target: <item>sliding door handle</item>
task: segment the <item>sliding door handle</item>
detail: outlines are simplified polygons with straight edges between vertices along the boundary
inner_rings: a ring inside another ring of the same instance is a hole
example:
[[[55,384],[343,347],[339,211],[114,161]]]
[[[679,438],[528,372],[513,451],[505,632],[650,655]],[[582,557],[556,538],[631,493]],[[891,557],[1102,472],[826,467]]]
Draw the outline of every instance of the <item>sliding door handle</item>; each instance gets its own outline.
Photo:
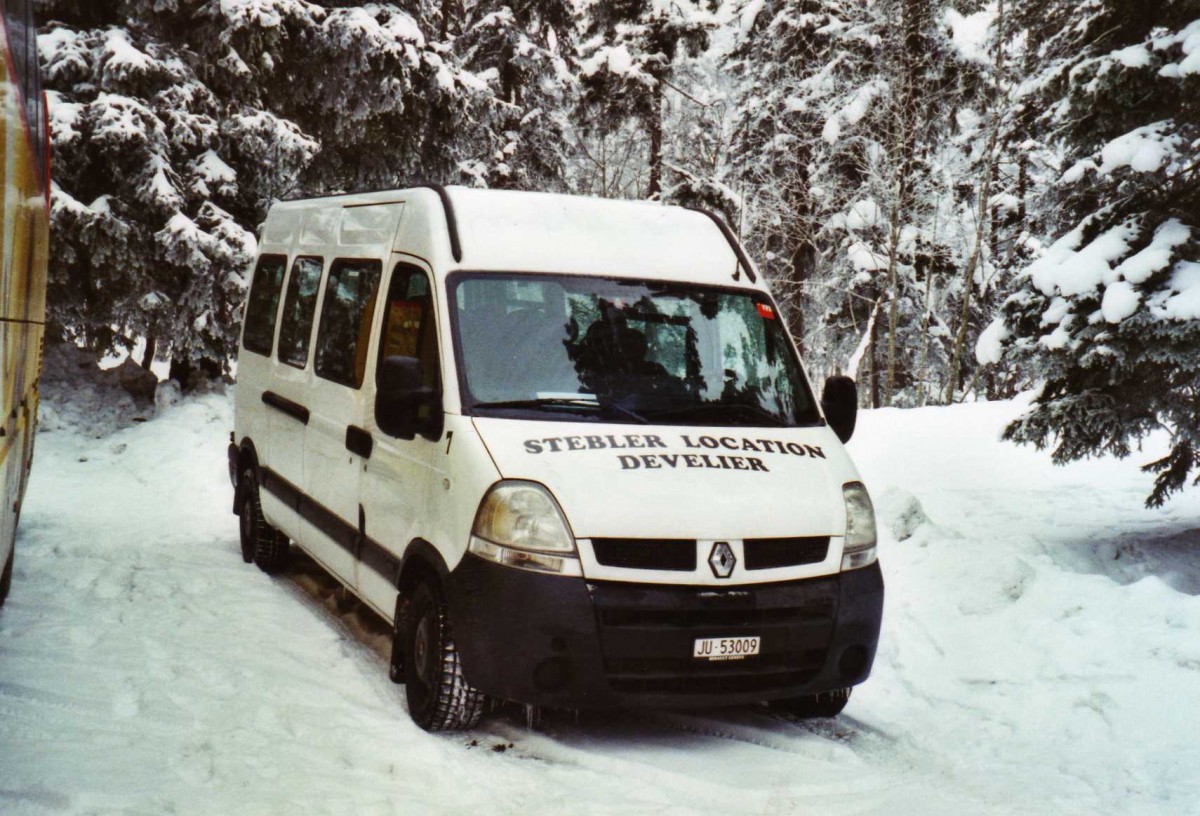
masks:
[[[373,439],[370,433],[361,427],[351,425],[346,428],[345,445],[346,449],[360,456],[365,459],[369,459],[373,449]]]
[[[310,415],[309,409],[302,405],[270,391],[264,391],[261,398],[262,402],[306,425],[309,421]]]

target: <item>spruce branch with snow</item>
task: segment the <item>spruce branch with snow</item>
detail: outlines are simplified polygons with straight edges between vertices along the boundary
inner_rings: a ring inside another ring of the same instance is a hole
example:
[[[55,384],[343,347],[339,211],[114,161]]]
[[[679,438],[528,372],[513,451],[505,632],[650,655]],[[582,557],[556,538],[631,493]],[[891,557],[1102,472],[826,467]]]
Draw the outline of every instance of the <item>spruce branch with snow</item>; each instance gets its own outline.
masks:
[[[1170,454],[1144,468],[1158,475],[1146,504],[1156,507],[1184,488],[1200,464],[1200,201],[1200,25],[1193,3],[1173,2],[1133,12],[1120,3],[1096,1],[1082,4],[1058,3],[1053,10],[1061,28],[1047,40],[1044,52],[1055,56],[1029,86],[1040,107],[1042,127],[1062,134],[1067,161],[1051,192],[1057,208],[1048,216],[1048,228],[1059,236],[1025,272],[991,328],[981,338],[976,351],[981,362],[1004,361],[1043,383],[1030,411],[1007,428],[1006,438],[1052,448],[1055,461],[1064,462],[1103,453],[1127,456],[1147,433],[1163,426],[1173,435]]]
[[[245,166],[226,137],[220,101],[200,79],[183,50],[158,38],[147,26],[125,27],[114,22],[91,30],[53,22],[38,41],[50,103],[51,135],[56,157],[51,216],[58,250],[52,255],[49,319],[54,330],[103,354],[143,337],[167,356],[189,366],[207,360],[218,372],[236,347],[237,313],[244,291],[244,272],[257,245],[252,234],[229,214],[245,194],[236,165]],[[310,157],[316,146],[309,141],[298,148]]]

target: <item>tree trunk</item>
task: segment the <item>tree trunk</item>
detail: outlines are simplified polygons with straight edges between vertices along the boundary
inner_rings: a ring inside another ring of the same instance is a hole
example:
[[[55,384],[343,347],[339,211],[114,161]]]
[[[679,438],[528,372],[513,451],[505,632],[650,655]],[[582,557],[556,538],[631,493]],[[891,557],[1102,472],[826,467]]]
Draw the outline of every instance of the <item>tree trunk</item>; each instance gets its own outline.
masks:
[[[879,380],[877,348],[878,344],[878,319],[872,319],[870,327],[870,336],[868,350],[868,361],[870,369],[869,389],[870,393],[870,408],[880,408],[880,384]],[[879,311],[877,305],[875,312]]]
[[[897,267],[897,261],[900,215],[898,206],[893,206],[889,219],[888,274],[888,288],[890,295],[888,331],[887,371],[883,402],[884,406],[891,406],[894,392],[897,351],[896,336],[898,324],[899,285]]]
[[[896,160],[894,165],[896,193],[889,214],[887,289],[890,293],[886,377],[882,404],[891,405],[896,382],[898,313],[900,283],[897,265],[898,244],[901,231],[901,221],[905,214],[911,214],[913,206],[913,180],[916,168],[917,134],[920,115],[920,69],[926,50],[922,34],[924,18],[928,13],[924,0],[904,0],[901,10],[901,29],[903,36],[902,69],[902,86],[894,123]],[[878,405],[878,377],[873,363],[873,399]]]
[[[929,339],[932,317],[932,271],[926,271],[926,279],[925,308],[922,329],[922,340],[917,372],[918,378],[917,396],[916,400],[918,407],[924,407],[926,403],[926,382],[928,363]]]
[[[647,198],[654,200],[661,200],[662,186],[662,161],[663,131],[662,110],[664,98],[663,84],[660,79],[655,85],[652,94],[652,105],[653,111],[648,122],[650,141],[650,153],[649,158],[650,170],[649,183],[647,191]]]
[[[798,351],[803,357],[805,353],[805,324],[803,286],[814,275],[817,261],[817,251],[812,241],[814,205],[811,196],[811,190],[806,172],[792,173],[788,193],[788,212],[791,222],[787,227],[785,243],[790,253],[790,279],[796,285],[795,290],[801,295],[791,309],[792,321],[791,327]],[[811,146],[801,143],[798,148],[797,167],[807,168],[811,160]]]
[[[141,364],[144,369],[149,370],[154,360],[156,351],[157,341],[155,335],[148,335],[146,339],[146,346]]]

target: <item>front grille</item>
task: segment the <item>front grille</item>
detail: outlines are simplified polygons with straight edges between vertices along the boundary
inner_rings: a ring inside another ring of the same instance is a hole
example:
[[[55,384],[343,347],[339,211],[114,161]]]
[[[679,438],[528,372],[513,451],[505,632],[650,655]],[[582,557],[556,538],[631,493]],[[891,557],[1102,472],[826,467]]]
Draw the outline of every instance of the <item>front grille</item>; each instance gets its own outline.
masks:
[[[760,625],[775,625],[797,623],[806,620],[832,618],[834,606],[832,599],[820,599],[801,606],[776,608],[712,609],[654,609],[634,608],[600,609],[601,625],[613,627],[661,627],[682,629],[705,628],[720,630],[729,630]]]
[[[828,536],[802,537],[748,539],[744,540],[744,552],[747,570],[768,569],[819,563],[826,558],[830,540]]]
[[[824,663],[825,649],[815,649],[769,656],[760,655],[739,661],[707,663],[690,659],[621,659],[604,661],[607,679],[612,689],[626,693],[665,694],[707,694],[763,691],[801,684],[814,677]]]
[[[661,539],[592,538],[593,552],[598,563],[604,566],[635,569],[681,571],[692,572],[696,567],[696,544],[695,540]]]
[[[720,693],[754,693],[797,686],[814,677],[824,663],[837,612],[838,581],[836,577],[797,582],[718,590],[599,582],[589,585],[597,613],[607,681],[614,691],[633,694],[696,695]],[[761,638],[761,654],[735,661],[703,661],[692,657],[695,638],[757,636]]]

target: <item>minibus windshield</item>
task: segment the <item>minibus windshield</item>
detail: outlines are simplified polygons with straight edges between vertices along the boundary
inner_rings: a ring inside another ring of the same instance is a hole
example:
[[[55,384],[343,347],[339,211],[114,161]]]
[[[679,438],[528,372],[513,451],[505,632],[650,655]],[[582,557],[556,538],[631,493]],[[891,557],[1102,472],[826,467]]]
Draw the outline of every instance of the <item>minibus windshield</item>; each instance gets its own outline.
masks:
[[[780,317],[765,294],[752,290],[598,277],[458,272],[450,281],[452,323],[465,411],[477,415],[654,424],[785,427],[819,424],[819,415]]]

